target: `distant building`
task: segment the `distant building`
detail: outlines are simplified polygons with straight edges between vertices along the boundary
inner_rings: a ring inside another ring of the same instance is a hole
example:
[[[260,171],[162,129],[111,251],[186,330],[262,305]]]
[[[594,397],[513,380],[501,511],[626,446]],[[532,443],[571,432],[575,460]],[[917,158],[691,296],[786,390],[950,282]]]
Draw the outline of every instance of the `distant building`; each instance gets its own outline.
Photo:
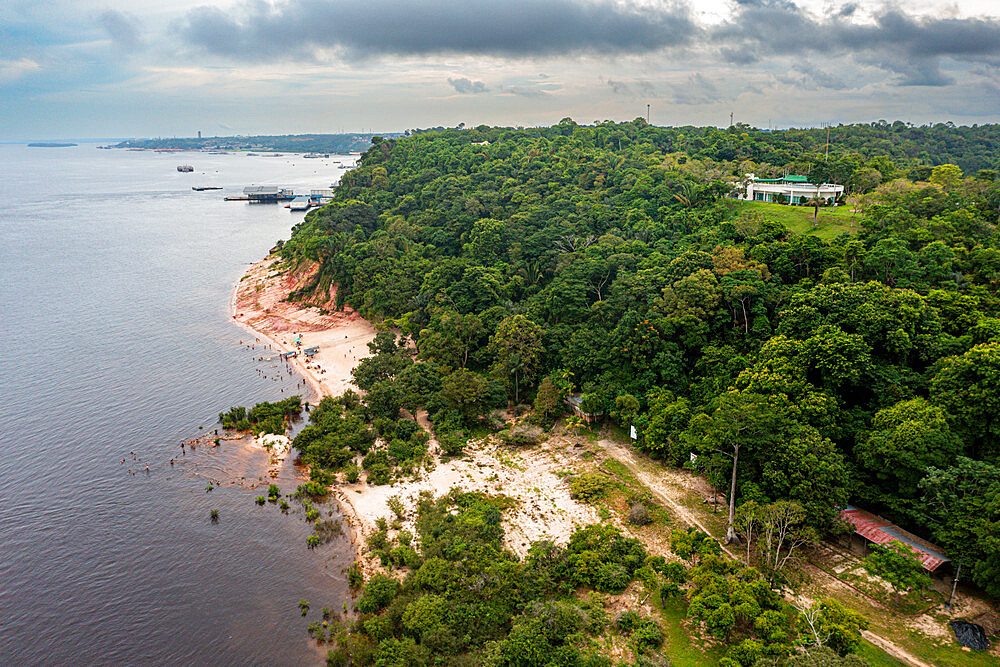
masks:
[[[575,415],[582,418],[584,422],[590,424],[599,419],[601,415],[584,412],[582,408],[583,395],[579,393],[566,396],[565,403]]]
[[[742,200],[782,203],[797,205],[801,205],[815,198],[832,203],[844,193],[844,186],[830,183],[818,184],[809,183],[806,175],[789,175],[775,179],[761,179],[752,174],[746,174],[746,190],[738,197]]]

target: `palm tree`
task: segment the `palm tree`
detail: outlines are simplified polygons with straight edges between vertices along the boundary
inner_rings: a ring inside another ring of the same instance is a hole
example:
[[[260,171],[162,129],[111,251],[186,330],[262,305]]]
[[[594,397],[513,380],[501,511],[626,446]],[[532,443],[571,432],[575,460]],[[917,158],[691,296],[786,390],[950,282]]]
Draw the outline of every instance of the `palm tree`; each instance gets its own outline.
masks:
[[[819,195],[819,189],[817,188],[816,194],[806,202],[806,205],[814,207],[814,229],[818,223],[818,210],[820,206],[824,201]]]

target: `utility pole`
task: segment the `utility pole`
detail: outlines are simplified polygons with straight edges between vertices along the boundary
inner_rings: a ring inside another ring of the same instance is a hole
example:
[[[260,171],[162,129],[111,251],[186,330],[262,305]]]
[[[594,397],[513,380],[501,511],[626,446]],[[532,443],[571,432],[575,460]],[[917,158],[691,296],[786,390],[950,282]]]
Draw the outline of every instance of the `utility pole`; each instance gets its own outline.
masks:
[[[730,117],[730,126],[731,128],[734,124],[734,112],[731,112]]]
[[[826,149],[825,158],[825,162],[827,162],[829,153],[830,141],[830,123],[826,123],[827,133]]]
[[[649,124],[650,118],[650,104],[647,104],[647,125]]]
[[[959,576],[961,569],[962,563],[962,559],[960,558],[958,566],[956,570],[950,597],[946,606],[947,609],[951,609],[957,586],[959,580]]]

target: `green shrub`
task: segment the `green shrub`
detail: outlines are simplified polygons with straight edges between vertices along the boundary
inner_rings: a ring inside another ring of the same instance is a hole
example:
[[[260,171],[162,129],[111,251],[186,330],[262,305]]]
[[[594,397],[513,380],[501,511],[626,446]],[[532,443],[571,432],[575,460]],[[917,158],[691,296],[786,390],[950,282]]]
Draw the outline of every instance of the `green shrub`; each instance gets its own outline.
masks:
[[[500,437],[504,444],[515,447],[532,446],[537,444],[544,438],[545,432],[538,426],[522,423],[514,426],[507,430],[500,433]]]
[[[405,510],[403,502],[398,495],[394,495],[387,498],[387,507],[400,519],[405,518]]]
[[[357,563],[353,563],[348,569],[347,574],[347,578],[349,586],[352,590],[359,588],[363,585],[364,581],[363,575],[359,566]]]
[[[605,475],[595,472],[587,472],[576,477],[570,482],[571,497],[587,502],[591,502],[604,497],[611,486],[611,482]]]
[[[461,456],[467,443],[467,437],[463,431],[457,430],[442,433],[438,433],[437,438],[441,448],[448,456]]]
[[[309,481],[298,486],[294,494],[297,497],[321,498],[326,496],[329,490],[328,487],[315,481]]]
[[[322,542],[319,536],[315,534],[310,534],[307,538],[307,544],[308,548],[314,548],[318,546]]]
[[[387,464],[383,463],[377,463],[368,468],[367,482],[371,485],[385,485],[391,483],[393,478],[391,467]]]
[[[267,500],[265,496],[257,496],[255,499],[255,503],[258,505],[263,505],[265,504]]]
[[[354,484],[358,482],[360,475],[360,471],[357,465],[353,462],[344,467],[344,477],[346,482],[350,484]]]
[[[395,579],[377,573],[365,584],[363,592],[357,604],[357,609],[362,613],[375,613],[385,608],[396,594],[399,584]]]
[[[310,607],[310,603],[303,599],[299,599],[298,606],[302,616],[306,616],[307,613]]]

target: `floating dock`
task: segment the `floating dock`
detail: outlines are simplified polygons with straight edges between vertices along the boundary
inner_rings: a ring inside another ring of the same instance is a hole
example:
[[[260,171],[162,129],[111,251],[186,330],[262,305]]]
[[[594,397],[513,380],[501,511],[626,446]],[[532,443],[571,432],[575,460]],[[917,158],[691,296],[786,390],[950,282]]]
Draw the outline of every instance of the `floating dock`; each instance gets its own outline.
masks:
[[[280,188],[276,186],[248,186],[243,189],[243,193],[250,202],[266,203],[282,201],[289,201],[295,198],[294,192],[286,188]]]

